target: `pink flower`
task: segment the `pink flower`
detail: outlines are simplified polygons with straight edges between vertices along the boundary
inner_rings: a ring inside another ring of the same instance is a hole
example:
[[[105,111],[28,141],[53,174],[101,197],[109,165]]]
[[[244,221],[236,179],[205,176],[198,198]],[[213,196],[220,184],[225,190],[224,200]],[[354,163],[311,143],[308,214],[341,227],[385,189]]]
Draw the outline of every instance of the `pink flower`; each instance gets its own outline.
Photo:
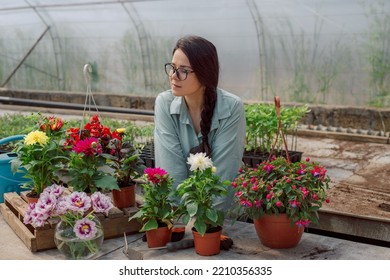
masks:
[[[271,164],[265,164],[263,168],[263,170],[267,171],[268,173],[272,172],[272,171],[274,168],[275,167]]]
[[[65,189],[62,185],[60,185],[54,184],[50,186],[45,188],[43,192],[43,193],[47,193],[52,194],[57,198],[61,196],[63,193]]]
[[[290,200],[289,202],[292,208],[295,208],[301,205],[301,203],[299,201],[295,200]]]
[[[168,177],[165,175],[169,174],[163,169],[158,167],[156,168],[151,168],[149,167],[144,170],[144,173],[149,181],[155,184],[158,184],[165,180]]]
[[[314,169],[311,170],[311,174],[315,177],[319,178],[325,176],[325,175],[327,171],[324,167],[315,166]]]
[[[307,197],[309,193],[309,191],[304,187],[300,187],[301,192],[302,192],[304,197]]]
[[[91,207],[91,199],[86,193],[82,192],[73,192],[67,197],[68,209],[74,212],[80,212],[84,213],[90,209]]]
[[[251,189],[254,191],[258,191],[259,188],[257,184],[256,184],[254,185],[253,185]]]
[[[252,207],[252,203],[250,201],[243,199],[241,201],[240,199],[240,204],[244,206],[245,207]]]
[[[92,156],[97,155],[102,153],[102,147],[99,143],[97,138],[90,137],[83,140],[78,141],[75,145],[73,149],[77,154],[82,153],[87,156]]]
[[[257,208],[261,207],[262,202],[256,199],[255,202],[256,209]]]
[[[312,194],[313,201],[314,200],[318,200],[318,195],[314,193],[315,194]]]
[[[267,201],[268,200],[272,199],[273,195],[272,191],[270,194],[269,192],[266,196]]]
[[[57,199],[56,198],[54,195],[55,194],[50,194],[47,192],[42,192],[39,199],[35,206],[35,210],[38,214],[42,215],[46,219],[50,216],[52,212],[55,208]]]
[[[104,213],[107,215],[109,211],[113,206],[110,197],[106,196],[99,192],[96,192],[91,195],[92,205],[94,212],[100,213]]]
[[[308,227],[311,222],[310,220],[299,220],[295,222],[296,225],[300,227],[302,226],[307,227]]]
[[[84,219],[77,220],[74,226],[73,230],[77,237],[83,240],[87,240],[91,239],[95,237],[97,232],[96,223],[93,221],[87,218],[82,218]]]
[[[233,188],[236,188],[237,186],[237,182],[232,182],[232,184],[231,184]]]
[[[242,196],[242,192],[240,191],[238,192],[236,192],[235,195],[237,197],[241,197]]]
[[[282,206],[282,202],[280,201],[278,201],[275,203],[276,207],[281,207]]]
[[[297,172],[297,174],[302,175],[306,174],[306,173],[305,169],[298,169]]]

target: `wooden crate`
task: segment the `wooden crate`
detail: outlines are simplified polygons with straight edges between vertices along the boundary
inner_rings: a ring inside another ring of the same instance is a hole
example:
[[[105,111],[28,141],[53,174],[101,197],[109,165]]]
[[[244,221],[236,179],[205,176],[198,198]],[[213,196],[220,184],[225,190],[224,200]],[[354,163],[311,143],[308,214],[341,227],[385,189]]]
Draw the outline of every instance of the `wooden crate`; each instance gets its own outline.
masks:
[[[27,204],[24,191],[19,196],[16,192],[4,193],[4,203],[0,203],[0,210],[5,220],[15,233],[22,241],[26,245],[30,251],[35,252],[56,248],[54,241],[54,231],[55,227],[58,222],[58,219],[51,219],[42,227],[35,228],[31,225],[25,225],[23,222],[24,215]],[[122,210],[115,207],[110,210],[108,215],[106,216],[101,213],[97,214],[103,226],[105,239],[108,239],[118,237],[123,237],[124,233],[129,234],[134,233],[138,233],[141,226],[136,220],[128,221],[129,217],[138,211],[137,207],[131,207]]]

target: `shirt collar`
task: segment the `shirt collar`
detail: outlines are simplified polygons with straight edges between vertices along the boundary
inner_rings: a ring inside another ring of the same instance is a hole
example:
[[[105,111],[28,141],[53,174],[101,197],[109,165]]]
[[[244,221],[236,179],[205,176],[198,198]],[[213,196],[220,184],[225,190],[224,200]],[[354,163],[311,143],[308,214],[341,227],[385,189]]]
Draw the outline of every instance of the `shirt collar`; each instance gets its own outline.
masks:
[[[218,96],[214,114],[212,120],[211,130],[219,128],[219,121],[223,119],[228,118],[231,114],[229,109],[229,105],[226,99],[224,94],[221,93],[219,89],[217,91],[217,96]],[[175,97],[171,104],[170,109],[170,114],[180,114],[180,122],[184,124],[191,124],[190,119],[186,105],[183,97]]]

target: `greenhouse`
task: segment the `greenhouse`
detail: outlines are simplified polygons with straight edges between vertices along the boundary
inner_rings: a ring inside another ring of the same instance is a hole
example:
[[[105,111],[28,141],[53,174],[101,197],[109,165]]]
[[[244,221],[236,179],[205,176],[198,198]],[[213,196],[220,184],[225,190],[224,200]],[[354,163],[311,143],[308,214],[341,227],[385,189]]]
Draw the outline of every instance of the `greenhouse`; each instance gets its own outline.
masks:
[[[48,0],[3,0],[0,4],[0,88],[47,91],[85,92],[85,82],[82,70],[86,63],[92,64],[92,91],[104,93],[154,97],[169,86],[163,65],[171,60],[172,49],[177,39],[183,35],[194,34],[207,38],[216,45],[220,59],[220,87],[236,94],[244,100],[271,101],[275,95],[280,95],[283,101],[322,104],[370,106],[389,106],[390,98],[390,2],[383,0],[346,0],[342,1],[324,0],[235,0],[196,0],[121,0],[82,0],[78,1]]]
[[[0,0],[0,236],[0,267],[4,275],[23,276],[33,267],[46,269],[39,278],[101,276],[112,280],[117,276],[162,276],[210,279],[211,274],[234,278],[267,276],[286,279],[298,271],[324,279],[340,276],[350,279],[384,278],[390,256],[390,0]],[[63,269],[64,260],[81,260],[73,263],[72,269]],[[371,261],[358,269],[349,260]],[[58,266],[29,260],[60,260]],[[109,260],[98,265],[83,260]],[[15,268],[8,260],[22,260]]]

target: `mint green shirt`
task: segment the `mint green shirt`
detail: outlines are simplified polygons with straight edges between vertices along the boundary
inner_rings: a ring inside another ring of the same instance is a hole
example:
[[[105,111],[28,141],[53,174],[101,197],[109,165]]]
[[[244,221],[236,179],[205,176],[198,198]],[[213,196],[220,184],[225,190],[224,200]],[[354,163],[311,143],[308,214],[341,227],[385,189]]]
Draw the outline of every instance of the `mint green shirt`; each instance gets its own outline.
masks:
[[[199,145],[203,139],[201,133],[196,134],[185,101],[183,97],[175,97],[170,90],[158,94],[156,99],[154,113],[155,129],[154,133],[155,155],[155,166],[165,169],[174,179],[174,185],[176,186],[189,176],[190,173],[187,161],[190,149]],[[241,166],[245,142],[245,133],[246,125],[245,114],[243,104],[240,98],[228,92],[218,88],[217,91],[217,101],[212,120],[211,128],[209,134],[209,141],[212,151],[211,158],[219,176],[224,180],[228,180],[232,181],[236,177]],[[230,187],[228,196],[224,203],[224,208],[229,207],[233,197],[234,190]]]

